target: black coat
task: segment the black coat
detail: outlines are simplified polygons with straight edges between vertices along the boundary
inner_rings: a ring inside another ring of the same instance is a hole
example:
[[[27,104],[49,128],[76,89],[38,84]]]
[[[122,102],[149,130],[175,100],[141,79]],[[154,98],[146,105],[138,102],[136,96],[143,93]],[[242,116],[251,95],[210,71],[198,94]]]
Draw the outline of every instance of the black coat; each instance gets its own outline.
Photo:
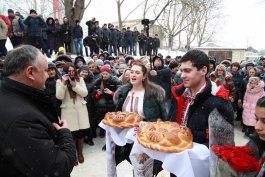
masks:
[[[17,177],[42,177],[46,176],[53,177],[65,177],[69,176],[74,166],[76,149],[69,129],[61,129],[56,132],[51,123],[52,122],[58,121],[55,114],[51,111],[49,100],[44,96],[43,91],[32,88],[18,82],[8,79],[7,79],[0,91],[0,115],[1,113],[0,123],[0,176]]]
[[[95,100],[96,111],[97,119],[103,119],[105,114],[108,112],[114,111],[115,107],[113,100],[113,96],[109,94],[103,93],[98,100]],[[103,81],[104,88],[107,88],[112,91],[115,92],[120,85],[120,81],[116,77],[110,76],[109,79]],[[94,90],[94,94],[92,95],[96,95],[97,90],[101,88],[100,87],[102,80],[102,76],[95,81]]]
[[[71,42],[71,34],[72,28],[70,24],[69,23],[65,23],[61,25],[62,29],[62,34],[63,32],[62,37],[63,35],[63,41],[67,43],[70,42]],[[64,33],[69,32],[66,34]]]
[[[83,38],[83,31],[81,26],[74,26],[72,29],[72,33],[71,33],[73,38],[75,39],[76,38]]]
[[[191,131],[193,135],[193,142],[204,144],[208,146],[209,144],[208,133],[209,129],[209,125],[208,123],[210,118],[209,117],[213,110],[216,108],[217,110],[221,115],[223,119],[231,125],[233,126],[234,117],[233,109],[231,104],[229,101],[211,94],[212,88],[211,82],[209,80],[208,83],[206,87],[203,92],[198,95],[195,100],[193,105],[190,106],[188,113],[188,119],[187,126]],[[175,122],[176,120],[178,109],[178,102],[176,99],[172,99],[172,102],[171,107],[169,113],[169,118],[170,120]],[[185,89],[185,87],[181,85],[176,87],[177,88],[175,91],[173,87],[172,91],[173,92],[178,96],[182,95]],[[222,127],[218,128],[222,129]]]

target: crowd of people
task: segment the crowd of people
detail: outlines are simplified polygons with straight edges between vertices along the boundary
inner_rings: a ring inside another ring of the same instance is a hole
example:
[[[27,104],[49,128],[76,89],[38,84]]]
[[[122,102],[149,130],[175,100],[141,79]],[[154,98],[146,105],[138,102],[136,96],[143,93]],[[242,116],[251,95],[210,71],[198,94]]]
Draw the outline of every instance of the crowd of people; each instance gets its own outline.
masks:
[[[1,55],[5,56],[7,52],[5,45],[7,37],[9,37],[13,46],[15,47],[21,44],[30,44],[38,48],[42,49],[43,53],[45,53],[48,58],[50,58],[52,54],[57,54],[59,47],[63,46],[68,54],[73,53],[83,56],[83,47],[85,50],[85,55],[92,57],[93,53],[99,55],[101,51],[108,51],[109,54],[117,56],[120,53],[135,55],[140,54],[141,56],[154,54],[157,55],[158,48],[160,47],[160,41],[158,35],[147,36],[145,29],[140,31],[134,26],[133,32],[129,27],[120,29],[118,26],[114,27],[112,23],[104,24],[101,28],[98,21],[94,18],[86,22],[88,30],[87,36],[83,35],[85,34],[79,20],[75,20],[73,25],[69,24],[69,19],[65,17],[61,23],[58,18],[48,17],[45,22],[42,16],[37,14],[36,10],[30,10],[30,13],[28,17],[24,19],[19,12],[14,13],[13,9],[8,9],[8,16],[0,15],[0,51]],[[74,51],[72,48],[72,41],[74,45]]]
[[[193,135],[193,141],[204,145],[210,148],[214,145],[234,145],[234,120],[241,121],[242,130],[251,140],[248,145],[259,153],[257,157],[264,164],[263,158],[265,135],[265,125],[264,121],[265,107],[264,77],[265,58],[261,56],[258,63],[247,62],[243,67],[240,63],[225,60],[217,64],[215,58],[208,57],[204,52],[197,50],[191,50],[181,57],[163,56],[157,53],[157,49],[152,48],[151,58],[145,56],[136,58],[125,53],[132,53],[136,52],[134,41],[139,42],[140,52],[151,52],[149,46],[141,48],[141,35],[145,36],[144,32],[138,33],[136,28],[133,33],[129,28],[121,30],[124,38],[128,37],[126,45],[120,45],[118,38],[118,30],[112,25],[103,24],[103,28],[99,28],[99,23],[94,18],[86,23],[88,27],[88,37],[84,38],[84,47],[89,46],[91,59],[86,60],[82,55],[82,28],[78,19],[72,28],[64,17],[64,24],[60,25],[58,19],[48,18],[45,22],[33,9],[28,17],[24,20],[14,14],[13,9],[8,9],[8,19],[12,18],[11,25],[3,32],[11,39],[14,49],[8,52],[1,49],[2,55],[6,55],[0,64],[0,160],[0,176],[69,176],[74,166],[85,161],[83,152],[84,142],[93,147],[93,139],[98,136],[103,138],[106,132],[98,126],[107,112],[119,111],[136,112],[146,121],[153,122],[159,118],[165,121],[173,121],[189,128]],[[125,146],[116,146],[116,165],[125,159],[130,162],[129,155],[132,145],[127,143]],[[19,36],[23,31],[26,24],[31,45],[23,45],[23,35]],[[71,40],[73,40],[79,55],[73,60],[68,54],[71,50]],[[161,161],[153,160],[153,175],[157,175],[161,167]],[[59,54],[53,62],[48,63],[43,53],[48,57],[54,52]],[[44,40],[42,24],[46,27],[47,41]],[[0,19],[1,26],[5,26],[8,21]],[[259,177],[265,175],[260,171]],[[118,51],[121,46],[124,52]],[[97,45],[91,46],[91,41]],[[34,47],[42,48],[42,52],[41,51]],[[132,37],[137,33],[137,38]],[[144,41],[148,43],[148,37]]]

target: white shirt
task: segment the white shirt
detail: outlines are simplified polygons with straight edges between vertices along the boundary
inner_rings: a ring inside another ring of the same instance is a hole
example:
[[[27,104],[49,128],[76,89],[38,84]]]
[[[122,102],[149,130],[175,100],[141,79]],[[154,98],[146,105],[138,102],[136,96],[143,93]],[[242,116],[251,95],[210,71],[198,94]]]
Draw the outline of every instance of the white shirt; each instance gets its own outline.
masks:
[[[141,90],[143,91],[133,91],[135,92],[129,91],[129,92],[127,96],[125,101],[124,102],[122,109],[123,112],[132,112],[136,113],[142,117],[142,118],[146,118],[145,117],[143,110],[143,102],[145,91],[146,90]]]

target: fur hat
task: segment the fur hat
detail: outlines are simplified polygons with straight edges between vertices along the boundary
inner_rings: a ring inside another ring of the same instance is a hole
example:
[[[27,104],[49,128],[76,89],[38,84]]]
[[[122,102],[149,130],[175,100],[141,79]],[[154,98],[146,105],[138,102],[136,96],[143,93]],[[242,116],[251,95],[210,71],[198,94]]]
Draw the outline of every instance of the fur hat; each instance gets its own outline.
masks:
[[[241,68],[239,62],[233,62],[231,65],[231,67],[235,66],[238,67],[239,70]]]
[[[96,67],[97,66],[100,65],[104,65],[103,61],[101,59],[97,59],[95,62]]]
[[[249,79],[249,83],[254,83],[258,84],[260,80],[260,78],[258,77],[250,77]]]
[[[100,72],[102,73],[103,72],[107,72],[111,74],[111,70],[109,65],[105,65],[101,67]]]

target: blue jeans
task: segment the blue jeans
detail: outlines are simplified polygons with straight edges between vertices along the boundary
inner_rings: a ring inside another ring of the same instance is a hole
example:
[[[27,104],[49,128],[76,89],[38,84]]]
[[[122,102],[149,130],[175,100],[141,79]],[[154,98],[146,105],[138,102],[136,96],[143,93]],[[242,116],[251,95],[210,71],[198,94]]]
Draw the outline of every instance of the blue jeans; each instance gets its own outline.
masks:
[[[78,54],[83,55],[83,42],[82,38],[75,38],[74,40],[75,50],[77,55],[80,55]]]

